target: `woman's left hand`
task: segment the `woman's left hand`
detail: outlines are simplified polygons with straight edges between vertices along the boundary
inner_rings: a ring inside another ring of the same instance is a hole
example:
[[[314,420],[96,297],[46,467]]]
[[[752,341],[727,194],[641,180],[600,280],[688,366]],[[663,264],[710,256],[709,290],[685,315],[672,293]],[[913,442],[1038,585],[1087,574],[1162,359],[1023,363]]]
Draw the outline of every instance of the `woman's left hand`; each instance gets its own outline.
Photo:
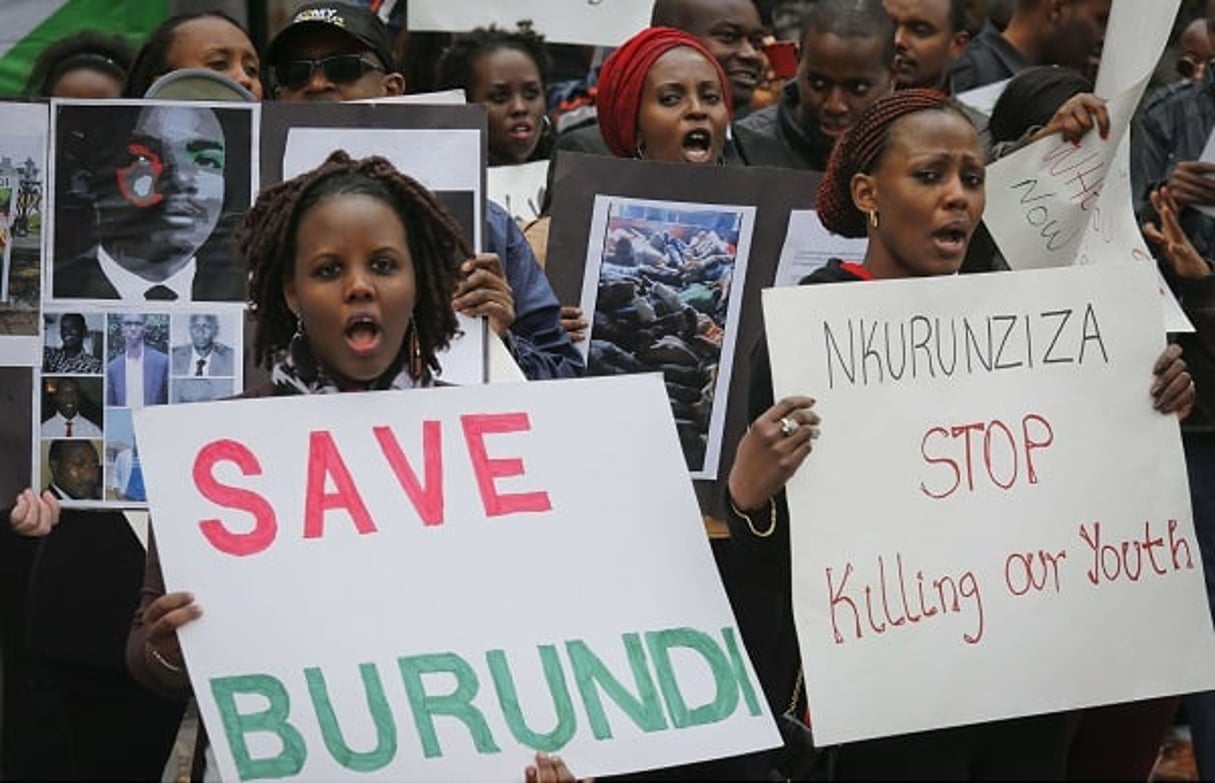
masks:
[[[1196,392],[1193,380],[1182,357],[1182,348],[1174,344],[1168,346],[1158,359],[1153,369],[1154,379],[1151,389],[1154,408],[1164,414],[1176,414],[1179,419],[1184,419],[1192,412],[1196,399]]]
[[[515,320],[513,292],[505,277],[499,257],[493,253],[481,253],[463,263],[461,267],[463,278],[456,288],[453,304],[456,311],[469,316],[486,316],[497,336],[503,336]]]
[[[40,495],[31,488],[27,488],[18,495],[10,514],[10,524],[13,530],[23,536],[38,537],[48,535],[59,522],[60,508],[58,500],[50,491],[44,491]]]

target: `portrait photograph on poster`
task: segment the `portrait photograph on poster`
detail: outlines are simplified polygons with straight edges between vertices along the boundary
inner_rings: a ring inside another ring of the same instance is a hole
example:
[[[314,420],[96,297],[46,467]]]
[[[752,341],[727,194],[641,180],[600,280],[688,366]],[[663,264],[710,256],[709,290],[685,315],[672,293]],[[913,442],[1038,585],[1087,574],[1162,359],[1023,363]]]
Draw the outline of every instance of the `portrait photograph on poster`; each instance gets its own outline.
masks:
[[[232,250],[235,229],[256,188],[254,143],[255,107],[227,104],[147,102],[56,102],[51,109],[51,240],[46,278],[48,299],[106,302],[242,302],[246,277],[240,260]]]
[[[655,372],[663,374],[685,459],[694,478],[714,478],[725,407],[716,403],[729,387],[737,318],[742,303],[733,283],[745,280],[755,207],[654,201],[600,196],[595,201],[581,304],[592,323],[588,340],[581,343],[587,353],[587,373],[594,376]]]

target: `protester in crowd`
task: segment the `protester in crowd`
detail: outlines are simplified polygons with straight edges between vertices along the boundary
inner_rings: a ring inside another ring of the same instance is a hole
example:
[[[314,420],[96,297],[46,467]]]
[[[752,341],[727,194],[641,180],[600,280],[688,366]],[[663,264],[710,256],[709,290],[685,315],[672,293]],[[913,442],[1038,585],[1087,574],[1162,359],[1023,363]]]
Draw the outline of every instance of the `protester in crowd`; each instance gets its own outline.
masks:
[[[1205,258],[1215,257],[1215,220],[1201,209],[1215,206],[1215,162],[1201,160],[1208,140],[1215,127],[1215,71],[1207,68],[1201,80],[1190,81],[1160,92],[1144,104],[1131,129],[1131,179],[1134,208],[1140,222],[1157,220],[1149,196],[1152,191],[1166,185],[1179,210],[1177,214],[1182,228],[1200,255]],[[1215,1],[1208,8],[1208,25],[1215,21]]]
[[[246,89],[260,100],[263,96],[259,57],[247,33],[234,19],[219,11],[199,11],[170,16],[150,34],[132,65],[125,89],[126,98],[141,98],[159,77],[176,70],[197,68],[208,69],[228,77]]]
[[[1180,53],[1176,66],[1177,74],[1184,80],[1201,81],[1208,63],[1215,55],[1215,47],[1212,42],[1210,31],[1211,22],[1208,18],[1200,17],[1190,22],[1183,31],[1179,40]]]
[[[651,27],[672,27],[693,36],[719,65],[726,77],[731,97],[731,119],[746,113],[740,107],[749,107],[756,86],[763,75],[763,60],[756,62],[752,56],[760,42],[762,26],[752,0],[655,0],[651,16]],[[782,148],[762,138],[751,139],[758,134],[734,125],[731,140],[724,147],[723,163],[735,165],[783,165],[786,157]],[[610,154],[596,124],[574,129],[559,136],[554,153],[564,151]],[[554,169],[551,165],[548,178],[551,191]]]
[[[486,105],[488,133],[487,140],[489,166],[512,165],[548,158],[554,138],[552,124],[546,112],[546,90],[551,61],[545,49],[543,37],[525,25],[514,32],[492,26],[456,36],[438,62],[436,81],[438,89],[464,89],[468,101]]]
[[[1095,80],[1112,0],[1017,0],[1008,26],[1001,32],[989,22],[966,48],[950,68],[948,78],[952,89],[958,93],[1008,79],[1030,65],[1058,65],[1078,70],[1090,79]]]
[[[1210,478],[1215,475],[1215,274],[1210,261],[1200,254],[1182,229],[1179,207],[1167,186],[1152,192],[1151,201],[1159,222],[1145,224],[1144,234],[1157,248],[1167,267],[1171,285],[1196,331],[1177,336],[1196,380],[1197,398],[1194,414],[1183,423],[1182,430],[1196,533],[1201,555],[1209,602],[1215,618],[1215,485]],[[1184,696],[1182,700],[1188,721],[1200,780],[1215,780],[1215,690]]]
[[[763,78],[766,65],[763,49],[764,28],[753,0],[654,0],[650,24],[654,27],[669,27],[681,30],[697,38],[720,64],[728,79],[732,102],[732,116],[736,119],[749,114],[753,94]]]
[[[495,332],[504,340],[525,375],[531,380],[580,376],[584,368],[582,358],[559,323],[559,305],[523,234],[505,209],[487,200],[486,252],[465,262],[464,277],[457,289],[454,307],[469,316],[486,316]],[[300,8],[271,43],[266,58],[276,80],[276,98],[287,101],[330,100],[344,101],[382,98],[397,94],[404,89],[404,80],[400,73],[368,70],[358,77],[330,66],[351,55],[367,64],[383,46],[388,57],[388,35],[380,19],[368,10],[340,3],[311,3]],[[285,84],[284,79],[304,70],[311,72],[309,80]]]
[[[815,203],[826,229],[844,236],[869,238],[862,265],[835,261],[801,281],[810,284],[946,275],[957,271],[985,206],[983,150],[973,124],[940,92],[910,88],[880,100],[867,109],[834,150]],[[811,452],[821,421],[809,397],[791,397],[774,402],[766,343],[759,340],[749,397],[751,427],[740,442],[727,482],[729,522],[739,564],[754,585],[766,588],[737,609],[740,626],[773,709],[804,716],[807,707],[801,687],[799,649],[792,619],[788,517],[783,488]],[[836,779],[911,778],[962,779],[978,777],[1062,779],[1066,769],[1067,715],[1061,714],[1001,721],[846,744],[833,750]],[[1194,405],[1194,388],[1178,349],[1170,346],[1157,362],[1152,392],[1156,409],[1184,417]],[[932,160],[936,177],[920,180],[921,167],[908,162]]]
[[[970,36],[966,26],[966,0],[884,0],[884,5],[894,25],[894,41],[895,45],[894,76],[896,88],[919,87],[949,90],[946,75],[953,62],[958,58],[969,42]]]
[[[819,0],[808,9],[803,21],[799,66],[795,79],[785,87],[779,103],[743,119],[737,127],[780,142],[785,151],[784,167],[823,171],[834,142],[850,127],[865,108],[891,89],[891,70],[895,52],[892,22],[878,0]],[[751,141],[740,137],[740,144],[745,148]]]
[[[719,163],[725,146],[732,101],[728,78],[720,64],[697,38],[673,28],[649,27],[626,41],[605,62],[601,71],[599,87],[600,130],[609,151],[615,156],[672,162]]]
[[[337,151],[320,168],[263,191],[243,222],[238,241],[251,273],[250,298],[254,306],[256,360],[271,369],[271,381],[245,393],[245,397],[272,397],[428,387],[439,367],[437,355],[456,334],[457,322],[450,303],[460,282],[462,264],[472,256],[457,227],[427,190],[397,171],[383,158],[352,159]],[[190,686],[176,631],[200,615],[200,608],[186,592],[166,593],[153,538],[149,543],[143,598],[133,620],[127,647],[127,663],[135,677],[149,689],[167,695],[186,696]],[[542,755],[526,771],[526,779],[573,779],[559,759]]]
[[[90,99],[108,99],[121,97],[126,79],[134,57],[134,51],[124,38],[91,31],[82,31],[55,42],[42,51],[35,63],[23,91],[26,96]]]

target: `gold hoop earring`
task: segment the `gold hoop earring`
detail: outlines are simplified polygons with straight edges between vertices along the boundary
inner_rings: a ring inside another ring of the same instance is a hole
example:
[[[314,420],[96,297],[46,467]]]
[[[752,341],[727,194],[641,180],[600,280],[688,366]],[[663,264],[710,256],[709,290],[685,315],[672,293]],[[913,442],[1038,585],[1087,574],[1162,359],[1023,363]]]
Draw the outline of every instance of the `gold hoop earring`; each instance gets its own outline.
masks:
[[[873,229],[877,229],[879,225],[879,221],[878,214],[876,210],[870,210],[868,213],[869,221]]]

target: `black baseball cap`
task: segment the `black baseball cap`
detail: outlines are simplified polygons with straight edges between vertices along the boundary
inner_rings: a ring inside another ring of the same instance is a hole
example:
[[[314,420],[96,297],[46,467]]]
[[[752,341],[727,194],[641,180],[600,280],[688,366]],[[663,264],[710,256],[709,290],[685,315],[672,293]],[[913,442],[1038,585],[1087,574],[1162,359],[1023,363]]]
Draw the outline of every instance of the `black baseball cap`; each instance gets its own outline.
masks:
[[[300,30],[309,27],[328,27],[338,29],[369,48],[378,58],[389,73],[396,70],[391,37],[386,26],[376,13],[364,7],[331,1],[306,3],[293,13],[288,22],[273,39],[268,47],[266,60],[271,66],[278,63],[285,40]]]

